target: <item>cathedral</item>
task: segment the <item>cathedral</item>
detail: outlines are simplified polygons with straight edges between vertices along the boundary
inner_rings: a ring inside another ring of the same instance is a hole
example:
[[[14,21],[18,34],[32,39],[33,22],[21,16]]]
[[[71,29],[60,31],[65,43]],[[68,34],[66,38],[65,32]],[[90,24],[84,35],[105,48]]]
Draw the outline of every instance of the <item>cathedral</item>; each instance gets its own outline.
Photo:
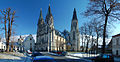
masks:
[[[64,34],[54,28],[54,21],[51,11],[50,5],[49,5],[47,14],[45,20],[45,22],[42,15],[42,8],[40,11],[40,15],[38,21],[37,28],[36,43],[35,50],[38,51],[66,51],[67,49],[66,50],[68,43],[69,43],[71,47],[70,46],[70,50],[77,51],[81,50],[80,49],[80,39],[79,35],[80,37],[78,26],[78,21],[76,13],[76,10],[74,9],[72,21],[71,26],[71,31],[69,32],[69,36],[65,37],[65,35],[62,35]],[[67,40],[68,39],[70,40]]]

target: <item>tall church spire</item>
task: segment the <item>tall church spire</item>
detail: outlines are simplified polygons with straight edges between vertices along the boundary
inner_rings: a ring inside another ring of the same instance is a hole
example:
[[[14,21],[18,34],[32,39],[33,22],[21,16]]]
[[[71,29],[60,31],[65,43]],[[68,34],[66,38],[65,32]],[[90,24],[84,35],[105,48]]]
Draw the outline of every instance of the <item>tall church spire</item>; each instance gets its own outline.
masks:
[[[42,14],[42,9],[40,9],[40,14],[38,22],[38,24],[44,24],[44,22]]]
[[[40,15],[39,19],[42,20],[43,19],[42,12],[42,7],[40,10]]]
[[[77,20],[76,9],[74,8],[73,16],[72,20]]]
[[[50,3],[48,9],[48,10],[45,21],[48,25],[51,25],[51,22],[53,26],[53,17],[51,12]]]
[[[51,12],[50,3],[49,5],[48,11],[47,15],[52,15]]]

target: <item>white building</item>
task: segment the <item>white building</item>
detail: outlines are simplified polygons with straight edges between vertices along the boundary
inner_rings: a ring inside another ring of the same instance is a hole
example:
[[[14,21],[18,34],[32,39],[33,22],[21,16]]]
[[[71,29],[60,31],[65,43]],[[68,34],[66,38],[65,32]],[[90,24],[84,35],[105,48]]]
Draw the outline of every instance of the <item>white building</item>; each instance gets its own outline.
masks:
[[[35,41],[32,35],[30,34],[31,35],[27,36],[23,42],[23,49],[24,51],[31,50],[29,51],[34,51],[35,43]]]
[[[0,50],[6,50],[6,43],[1,41],[0,44]]]
[[[21,35],[19,39],[18,37],[18,41],[16,46],[18,51],[21,52],[23,52],[23,43],[24,39]]]
[[[120,55],[120,34],[119,34],[112,36],[112,51],[113,55]]]

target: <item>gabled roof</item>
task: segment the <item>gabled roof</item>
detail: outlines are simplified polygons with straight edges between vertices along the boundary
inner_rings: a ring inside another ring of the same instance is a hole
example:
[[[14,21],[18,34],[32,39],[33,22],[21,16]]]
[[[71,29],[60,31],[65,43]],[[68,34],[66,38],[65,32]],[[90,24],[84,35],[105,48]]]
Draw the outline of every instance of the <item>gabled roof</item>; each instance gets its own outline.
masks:
[[[116,37],[120,36],[120,32],[119,34],[118,34],[111,37]]]

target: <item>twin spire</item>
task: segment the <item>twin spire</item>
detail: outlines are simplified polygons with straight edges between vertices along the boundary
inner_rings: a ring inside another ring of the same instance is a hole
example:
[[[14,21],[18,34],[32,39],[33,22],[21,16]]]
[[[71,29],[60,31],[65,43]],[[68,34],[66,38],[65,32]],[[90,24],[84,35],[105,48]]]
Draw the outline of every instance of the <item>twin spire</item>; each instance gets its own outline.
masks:
[[[40,10],[40,14],[38,24],[43,24],[44,22],[42,14],[42,7]],[[52,15],[51,11],[50,4],[49,5],[47,15],[48,16]]]
[[[42,12],[42,7],[40,10],[40,15],[39,19],[42,20],[43,19]]]
[[[44,23],[43,17],[42,14],[42,8],[40,11],[40,15],[39,20],[40,24]],[[79,20],[77,18],[76,9],[74,7],[73,16],[72,20]],[[48,16],[52,16],[50,5],[49,3],[49,5],[47,15]]]
[[[42,7],[40,10],[40,14],[38,24],[43,24],[44,22],[42,14]],[[51,16],[52,15],[50,7],[50,3],[49,5],[47,15],[47,16]]]
[[[49,5],[48,11],[47,15],[53,15],[51,14],[50,3]]]
[[[38,24],[44,24],[44,22],[42,14],[42,8],[40,11],[40,15],[39,19]]]

